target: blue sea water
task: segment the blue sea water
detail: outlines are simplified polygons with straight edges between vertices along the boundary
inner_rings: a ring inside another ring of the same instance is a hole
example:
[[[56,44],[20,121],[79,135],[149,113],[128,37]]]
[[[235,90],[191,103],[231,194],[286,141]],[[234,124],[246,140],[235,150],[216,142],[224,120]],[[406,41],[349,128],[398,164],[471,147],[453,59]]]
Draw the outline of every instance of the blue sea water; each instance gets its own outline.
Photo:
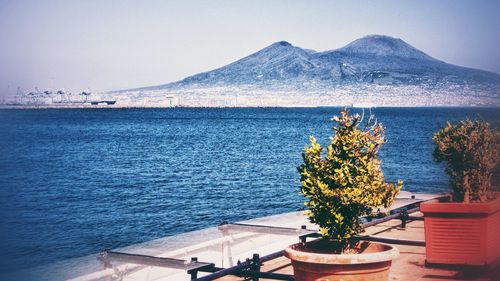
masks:
[[[180,109],[84,109],[0,110],[0,247],[5,267],[25,268],[95,253],[103,249],[124,246],[166,236],[216,225],[223,221],[236,221],[301,209],[303,200],[298,192],[299,178],[296,168],[301,162],[301,152],[309,142],[309,136],[314,135],[325,145],[332,133],[330,117],[339,113],[340,108],[264,108]],[[377,108],[371,110],[385,127],[387,142],[380,154],[386,179],[390,181],[404,180],[404,189],[413,192],[447,192],[448,184],[442,166],[432,160],[433,143],[430,136],[448,121],[454,122],[469,117],[478,117],[498,124],[500,117],[499,109],[487,108]]]

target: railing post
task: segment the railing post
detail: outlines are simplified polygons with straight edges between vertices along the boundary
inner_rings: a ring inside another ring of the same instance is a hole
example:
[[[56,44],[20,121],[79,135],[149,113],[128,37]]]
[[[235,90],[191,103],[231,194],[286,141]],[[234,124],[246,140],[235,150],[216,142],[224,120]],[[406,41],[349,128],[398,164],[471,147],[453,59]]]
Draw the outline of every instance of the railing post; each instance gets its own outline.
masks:
[[[260,271],[260,259],[259,254],[253,254],[252,260],[250,268],[251,272],[254,273],[252,279],[252,281],[259,281],[259,275],[258,275]]]
[[[401,223],[401,228],[406,228],[407,221],[409,217],[409,215],[407,211],[405,210],[403,211],[402,211],[400,215]]]
[[[197,279],[197,275],[198,271],[197,270],[193,270],[188,272],[190,274],[191,278],[191,280]],[[191,257],[191,264],[192,262],[196,262],[198,261],[197,257]]]
[[[299,239],[301,243],[305,243],[306,241],[306,237],[307,239],[306,235],[303,235],[299,237]],[[305,230],[306,229],[306,225],[301,225],[301,229]]]

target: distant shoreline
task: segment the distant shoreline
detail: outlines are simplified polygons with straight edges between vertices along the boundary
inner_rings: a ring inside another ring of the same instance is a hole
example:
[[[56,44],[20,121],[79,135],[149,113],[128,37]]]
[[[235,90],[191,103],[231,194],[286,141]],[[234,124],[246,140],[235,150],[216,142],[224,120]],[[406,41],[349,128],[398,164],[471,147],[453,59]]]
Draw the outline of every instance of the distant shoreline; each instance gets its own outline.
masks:
[[[38,109],[42,110],[47,109],[191,109],[220,109],[227,108],[225,109],[238,108],[340,108],[344,107],[353,108],[500,108],[500,105],[379,105],[367,106],[345,105],[295,105],[291,106],[287,105],[279,106],[280,105],[258,106],[131,106],[109,105],[101,105],[67,106],[34,105],[0,105],[0,110],[4,109],[11,110],[25,110]]]

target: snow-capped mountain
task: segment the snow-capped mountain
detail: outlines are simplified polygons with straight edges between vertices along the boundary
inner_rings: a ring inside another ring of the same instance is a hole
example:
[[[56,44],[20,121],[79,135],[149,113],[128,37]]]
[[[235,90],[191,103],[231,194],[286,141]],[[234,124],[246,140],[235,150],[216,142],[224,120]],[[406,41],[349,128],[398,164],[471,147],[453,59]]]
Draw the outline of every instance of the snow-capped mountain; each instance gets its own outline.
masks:
[[[362,92],[369,93],[370,98],[362,101],[384,105],[392,104],[388,97],[398,100],[403,94],[417,97],[419,102],[409,101],[414,105],[446,104],[460,100],[459,104],[500,104],[500,75],[493,73],[449,64],[434,58],[415,48],[400,39],[379,35],[371,35],[356,40],[342,48],[321,52],[301,48],[284,41],[277,42],[259,51],[223,67],[191,76],[179,81],[162,85],[115,92],[114,94],[124,93],[133,94],[138,98],[142,95],[159,94],[171,94],[181,99],[191,95],[191,100],[205,94],[226,96],[230,93],[235,93],[240,100],[246,96],[251,100],[258,93],[260,99],[279,95],[295,95],[301,102],[315,93],[321,95],[329,95],[333,98],[343,97],[342,102],[349,102],[349,93]],[[402,101],[409,100],[402,97]]]

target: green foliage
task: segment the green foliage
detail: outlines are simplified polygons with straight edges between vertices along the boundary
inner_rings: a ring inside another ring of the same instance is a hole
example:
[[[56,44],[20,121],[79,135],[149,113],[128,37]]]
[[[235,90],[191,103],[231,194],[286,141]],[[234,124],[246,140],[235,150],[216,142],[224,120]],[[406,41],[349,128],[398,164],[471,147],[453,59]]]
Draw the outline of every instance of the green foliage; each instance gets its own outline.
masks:
[[[478,121],[465,120],[455,125],[448,123],[446,127],[434,134],[432,138],[436,144],[434,156],[438,162],[445,161],[447,165],[446,172],[450,177],[450,181],[454,194],[454,200],[460,202],[485,202],[492,197],[491,190],[491,178],[494,172],[496,165],[498,165],[500,156],[500,132],[491,128],[489,123]]]
[[[366,123],[362,124],[362,117],[358,115],[350,115],[348,110],[344,109],[339,117],[333,117],[333,121],[338,125],[333,127],[335,133],[326,149],[326,154],[323,158],[323,149],[313,136],[311,139],[311,147],[306,147],[302,155],[304,163],[298,167],[301,177],[301,192],[307,199],[305,204],[309,210],[308,214],[310,221],[319,225],[324,238],[338,240],[345,248],[348,244],[348,238],[359,233],[363,230],[359,217],[371,214],[374,208],[383,206],[389,207],[402,186],[401,180],[396,185],[384,182],[384,178],[377,155],[380,147],[385,143],[383,126],[379,123],[373,122],[373,115]]]

